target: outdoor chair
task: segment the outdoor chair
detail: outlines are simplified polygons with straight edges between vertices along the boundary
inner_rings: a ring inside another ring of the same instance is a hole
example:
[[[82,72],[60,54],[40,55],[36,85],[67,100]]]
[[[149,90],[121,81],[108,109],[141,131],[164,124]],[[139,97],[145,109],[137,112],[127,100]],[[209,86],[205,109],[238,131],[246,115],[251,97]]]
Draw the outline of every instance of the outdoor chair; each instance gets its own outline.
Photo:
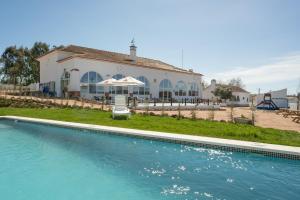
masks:
[[[117,116],[126,115],[124,116],[130,117],[131,114],[129,109],[127,108],[126,103],[126,97],[122,95],[116,95],[115,98],[115,104],[112,109],[112,117],[115,118]]]

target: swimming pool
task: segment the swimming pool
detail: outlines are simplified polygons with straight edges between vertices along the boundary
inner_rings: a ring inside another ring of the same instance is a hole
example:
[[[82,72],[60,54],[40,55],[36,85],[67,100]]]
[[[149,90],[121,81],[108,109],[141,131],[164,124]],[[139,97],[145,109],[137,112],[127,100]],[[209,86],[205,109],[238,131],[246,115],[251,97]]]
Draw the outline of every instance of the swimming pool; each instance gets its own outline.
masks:
[[[103,134],[91,131],[65,128],[11,120],[0,120],[0,193],[1,199],[28,199],[32,200],[39,199],[74,199],[128,199],[132,200],[139,199],[270,199],[300,199],[300,161],[269,157],[257,154],[222,151],[197,147],[109,134]]]

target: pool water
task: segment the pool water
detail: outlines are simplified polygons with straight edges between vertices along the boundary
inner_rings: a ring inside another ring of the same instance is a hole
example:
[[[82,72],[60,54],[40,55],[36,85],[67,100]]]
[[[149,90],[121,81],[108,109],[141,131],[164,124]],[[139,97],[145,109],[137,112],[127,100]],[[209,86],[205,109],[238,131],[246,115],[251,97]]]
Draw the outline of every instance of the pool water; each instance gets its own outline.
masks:
[[[138,200],[161,199],[248,199],[300,199],[300,161],[268,157],[249,153],[230,152],[169,143],[87,131],[9,120],[0,120],[0,199],[12,200],[64,200],[68,199],[77,200],[108,199],[112,200],[123,199]]]

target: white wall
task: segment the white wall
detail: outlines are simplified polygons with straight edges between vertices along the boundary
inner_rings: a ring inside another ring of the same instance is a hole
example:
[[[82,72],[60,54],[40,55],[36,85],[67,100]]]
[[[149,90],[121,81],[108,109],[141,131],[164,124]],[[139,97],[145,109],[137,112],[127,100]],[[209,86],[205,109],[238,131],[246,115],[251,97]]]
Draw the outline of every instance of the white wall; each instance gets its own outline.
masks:
[[[228,103],[232,103],[236,105],[245,106],[249,105],[250,98],[250,94],[246,92],[232,92],[232,95],[236,97],[239,96],[239,101],[235,101],[229,102],[228,100]],[[210,85],[203,90],[203,99],[215,100],[219,98],[212,93],[215,91],[216,87],[216,81],[214,80],[212,80]]]
[[[245,92],[232,92],[232,95],[237,97],[238,95],[239,97],[239,101],[236,101],[232,102],[238,104],[236,105],[241,105],[246,106],[244,105],[249,105],[250,101],[250,94]]]
[[[201,90],[201,82],[202,79],[200,75],[194,75],[182,73],[166,71],[164,70],[151,69],[143,67],[136,66],[102,61],[86,59],[79,58],[75,58],[74,61],[75,68],[79,69],[80,77],[86,73],[90,71],[94,71],[100,74],[104,80],[112,77],[112,76],[116,74],[122,74],[125,76],[134,76],[132,77],[144,76],[147,78],[150,84],[150,92],[152,95],[152,97],[158,98],[159,92],[159,85],[161,80],[166,79],[170,80],[174,89],[177,83],[177,82],[181,80],[185,82],[186,86],[188,87],[190,83],[195,82],[198,86],[200,90]],[[199,96],[201,97],[201,91]],[[173,92],[173,97],[175,97],[174,94]]]
[[[73,79],[71,88],[78,88],[80,91],[80,79],[85,73],[90,71],[94,71],[100,74],[104,80],[110,78],[116,74],[122,74],[126,76],[134,76],[132,77],[144,76],[147,78],[150,84],[150,92],[152,95],[152,97],[159,98],[159,85],[161,80],[165,79],[169,79],[171,82],[174,90],[177,82],[182,80],[186,85],[188,90],[190,83],[195,82],[199,88],[199,97],[202,98],[202,89],[201,85],[202,79],[201,75],[189,74],[182,73],[178,72],[173,72],[164,70],[152,69],[138,66],[115,63],[96,60],[79,58],[75,58],[59,63],[56,62],[57,59],[63,57],[56,52],[44,57],[40,60],[41,66],[41,76],[40,83],[43,83],[51,81],[56,81],[56,91],[58,96],[62,95],[61,94],[60,87],[60,80],[64,69],[69,71],[74,68],[79,69],[79,77],[77,82]],[[172,96],[175,98],[174,91]]]
[[[210,85],[203,90],[203,99],[215,100],[218,98],[212,93],[215,91],[216,87],[216,82],[212,80]]]
[[[43,57],[39,59],[40,63],[40,83],[46,83],[52,81],[56,82],[55,83],[55,90],[57,94],[57,96],[61,96],[61,77],[63,73],[65,68],[68,69],[72,69],[74,65],[73,60],[69,60],[62,63],[58,63],[57,61],[59,57],[62,58],[56,50],[48,55]]]
[[[80,80],[80,72],[78,70],[72,69],[74,70],[70,70],[70,81],[68,91],[72,91],[72,92],[76,91],[80,91],[80,85],[78,80]]]

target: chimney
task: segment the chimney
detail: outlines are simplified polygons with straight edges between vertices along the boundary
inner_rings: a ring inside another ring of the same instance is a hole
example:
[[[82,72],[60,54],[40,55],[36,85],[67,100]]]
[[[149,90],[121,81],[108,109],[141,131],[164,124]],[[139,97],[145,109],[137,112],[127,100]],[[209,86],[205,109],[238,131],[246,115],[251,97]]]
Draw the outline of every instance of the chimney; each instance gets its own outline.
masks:
[[[134,43],[134,39],[132,39],[130,47],[130,59],[135,62],[136,60],[136,50],[137,48]]]

